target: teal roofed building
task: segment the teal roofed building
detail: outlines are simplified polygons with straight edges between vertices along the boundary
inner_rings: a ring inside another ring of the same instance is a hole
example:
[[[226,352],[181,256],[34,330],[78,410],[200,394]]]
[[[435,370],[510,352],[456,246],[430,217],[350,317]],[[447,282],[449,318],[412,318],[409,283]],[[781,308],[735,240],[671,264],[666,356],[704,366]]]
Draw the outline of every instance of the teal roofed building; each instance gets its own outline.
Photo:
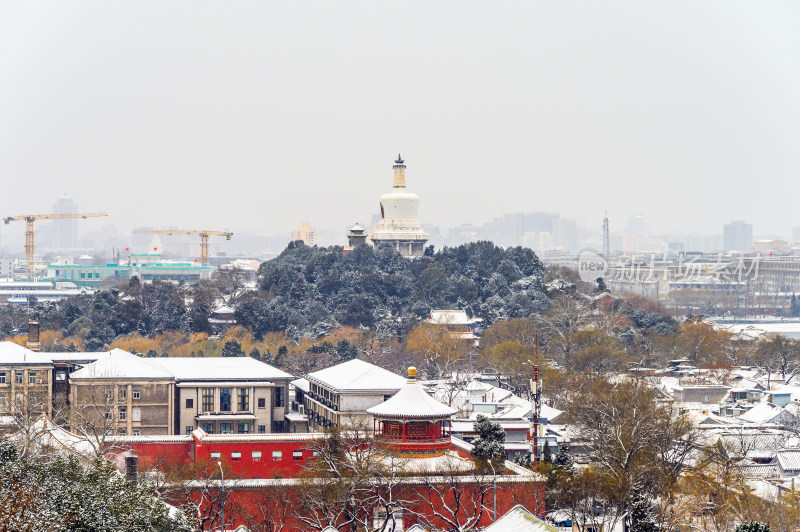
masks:
[[[139,262],[128,265],[112,263],[104,265],[49,265],[47,271],[48,277],[61,281],[69,281],[80,287],[95,287],[126,283],[134,276],[145,282],[160,281],[184,282],[191,283],[210,278],[211,270],[210,266],[203,266],[198,263],[184,262]]]

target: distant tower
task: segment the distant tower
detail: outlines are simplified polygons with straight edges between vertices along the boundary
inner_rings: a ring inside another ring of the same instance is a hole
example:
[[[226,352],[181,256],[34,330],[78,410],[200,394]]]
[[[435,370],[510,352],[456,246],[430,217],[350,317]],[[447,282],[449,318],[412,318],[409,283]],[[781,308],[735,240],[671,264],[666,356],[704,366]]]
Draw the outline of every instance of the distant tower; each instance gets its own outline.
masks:
[[[366,242],[367,235],[364,228],[361,227],[357,221],[356,225],[351,228],[348,234],[349,247],[354,248],[359,245],[365,244]]]
[[[608,221],[607,210],[605,216],[603,223],[603,253],[605,258],[608,259],[610,256],[610,249],[609,226],[609,219]]]
[[[55,237],[54,240],[54,248],[61,250],[71,250],[77,248],[78,234],[78,219],[53,220]],[[74,214],[78,212],[78,207],[73,198],[69,196],[65,193],[64,196],[58,197],[56,203],[53,207],[53,212],[57,214]]]

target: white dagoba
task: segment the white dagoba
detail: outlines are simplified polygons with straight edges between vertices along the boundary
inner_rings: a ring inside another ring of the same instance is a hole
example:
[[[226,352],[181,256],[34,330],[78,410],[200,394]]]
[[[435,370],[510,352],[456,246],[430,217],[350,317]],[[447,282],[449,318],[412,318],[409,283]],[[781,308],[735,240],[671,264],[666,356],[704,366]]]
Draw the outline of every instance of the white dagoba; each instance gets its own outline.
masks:
[[[394,165],[393,191],[380,197],[381,219],[375,223],[369,235],[369,240],[376,248],[385,244],[390,244],[403,256],[414,257],[423,255],[425,245],[429,238],[428,234],[424,232],[418,218],[419,197],[415,194],[406,192],[405,165],[399,153]]]

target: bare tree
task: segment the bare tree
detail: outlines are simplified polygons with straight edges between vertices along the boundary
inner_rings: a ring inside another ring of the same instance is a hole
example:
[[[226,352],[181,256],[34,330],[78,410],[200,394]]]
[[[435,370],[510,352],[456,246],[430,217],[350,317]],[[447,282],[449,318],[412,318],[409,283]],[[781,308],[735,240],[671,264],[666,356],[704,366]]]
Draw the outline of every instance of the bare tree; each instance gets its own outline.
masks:
[[[108,454],[113,454],[118,450],[112,443],[110,437],[124,433],[128,417],[133,414],[127,410],[127,384],[107,375],[81,384],[72,383],[71,402],[69,413],[71,429],[90,443],[96,455],[101,456]]]
[[[432,528],[446,530],[450,532],[464,532],[476,529],[481,520],[491,509],[491,494],[494,487],[494,475],[480,475],[476,466],[466,471],[458,459],[437,462],[437,469],[426,473],[418,477],[419,487],[414,490],[416,504],[409,508],[419,520]]]

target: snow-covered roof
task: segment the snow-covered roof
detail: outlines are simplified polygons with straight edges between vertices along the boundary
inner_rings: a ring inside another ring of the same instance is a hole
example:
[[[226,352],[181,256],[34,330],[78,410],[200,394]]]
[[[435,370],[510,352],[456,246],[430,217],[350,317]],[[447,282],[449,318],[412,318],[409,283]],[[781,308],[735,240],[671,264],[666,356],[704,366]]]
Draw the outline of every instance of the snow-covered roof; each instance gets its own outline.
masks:
[[[770,403],[760,403],[749,410],[738,418],[742,420],[753,423],[769,423],[774,421],[782,413],[783,409]]]
[[[521,505],[516,505],[493,523],[483,529],[484,532],[556,532],[558,529],[542,520],[537,517]]]
[[[777,463],[783,471],[792,470],[800,470],[800,450],[783,450],[777,454],[776,459]]]
[[[354,359],[331,367],[311,373],[306,376],[308,380],[341,392],[353,392],[366,391],[379,392],[383,391],[392,393],[400,389],[406,382],[405,378],[382,368],[358,359]]]
[[[309,382],[306,378],[300,378],[290,382],[294,387],[300,390],[305,393],[308,393],[310,389]]]
[[[33,435],[33,440],[38,447],[54,449],[57,452],[71,454],[83,458],[87,458],[93,456],[94,448],[86,438],[70,432],[49,420],[46,416],[42,415],[31,425],[27,432],[29,435]],[[27,436],[21,432],[11,436],[11,440],[15,440]]]
[[[196,380],[256,380],[291,379],[293,376],[279,369],[249,357],[200,357],[196,358],[178,357],[155,358],[155,363],[161,366],[173,376],[177,381]]]
[[[416,379],[416,368],[409,368],[409,378],[404,386],[392,397],[388,400],[367,410],[368,413],[381,417],[426,418],[440,418],[452,416],[458,411],[438,401],[429,395]]]
[[[155,359],[142,358],[120,349],[111,350],[108,356],[100,359],[70,374],[70,380],[97,379],[173,379],[172,374],[161,366],[155,363]]]
[[[0,343],[0,365],[52,365],[52,361],[48,357],[12,342],[8,341],[4,341]]]
[[[465,310],[431,310],[429,322],[442,325],[468,325],[476,323],[479,320],[470,319]]]
[[[70,374],[71,380],[90,379],[167,379],[179,381],[225,381],[291,379],[291,375],[278,369],[249,357],[237,357],[233,358],[221,357],[198,358],[180,357],[149,358],[137,356],[119,349],[114,349],[106,356]]]

